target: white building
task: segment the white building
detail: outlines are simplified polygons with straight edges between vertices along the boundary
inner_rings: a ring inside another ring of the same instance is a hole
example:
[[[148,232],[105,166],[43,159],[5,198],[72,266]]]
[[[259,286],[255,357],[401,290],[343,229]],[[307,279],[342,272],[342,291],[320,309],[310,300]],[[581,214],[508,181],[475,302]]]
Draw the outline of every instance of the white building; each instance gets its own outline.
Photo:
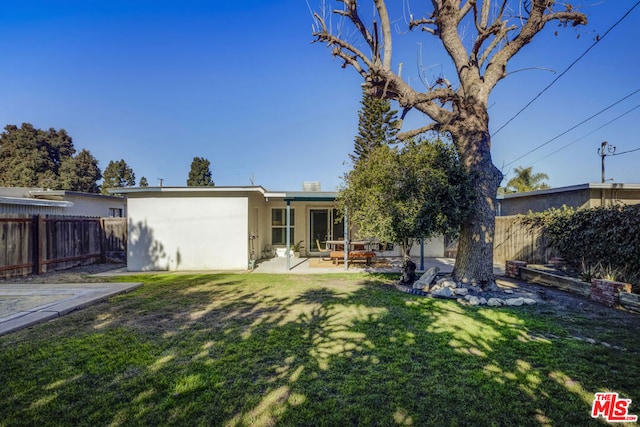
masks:
[[[344,223],[336,223],[335,192],[321,192],[317,186],[312,191],[276,192],[268,191],[260,186],[242,187],[147,187],[114,189],[109,192],[127,195],[128,245],[127,266],[129,271],[140,271],[247,270],[252,259],[261,259],[266,252],[276,251],[282,254],[287,246],[287,229],[290,244],[301,242],[304,256],[322,256],[317,244],[323,247],[327,240],[344,240]],[[438,238],[425,245],[425,257],[444,256],[444,239]],[[384,255],[399,255],[395,249]],[[419,255],[420,248],[413,248]]]

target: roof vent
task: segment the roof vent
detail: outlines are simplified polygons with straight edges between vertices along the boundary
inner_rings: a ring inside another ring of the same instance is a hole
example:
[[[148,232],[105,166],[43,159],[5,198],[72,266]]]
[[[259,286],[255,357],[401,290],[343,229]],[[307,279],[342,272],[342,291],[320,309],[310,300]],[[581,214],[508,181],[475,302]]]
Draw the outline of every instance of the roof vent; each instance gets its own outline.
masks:
[[[305,192],[320,192],[321,190],[321,185],[319,181],[304,181],[302,186],[302,190]]]

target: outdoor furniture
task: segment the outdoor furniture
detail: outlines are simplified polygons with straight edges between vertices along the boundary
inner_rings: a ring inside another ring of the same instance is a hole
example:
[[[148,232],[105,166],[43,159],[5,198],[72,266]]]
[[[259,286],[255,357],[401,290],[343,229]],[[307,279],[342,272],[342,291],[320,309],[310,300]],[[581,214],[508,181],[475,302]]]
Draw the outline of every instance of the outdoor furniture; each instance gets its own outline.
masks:
[[[360,250],[355,251],[348,251],[348,260],[359,260],[363,259],[366,261],[366,265],[371,265],[371,259],[376,256],[375,252]],[[345,251],[331,251],[330,257],[334,264],[339,264],[340,260],[344,260],[345,255]]]
[[[327,252],[331,252],[331,249],[327,246],[325,244],[325,248],[322,248],[322,247],[318,239],[316,239],[316,242],[318,251],[322,253]]]
[[[322,248],[318,239],[316,239],[317,248],[319,252],[324,253],[330,253],[331,251],[331,250],[325,243],[325,248]]]

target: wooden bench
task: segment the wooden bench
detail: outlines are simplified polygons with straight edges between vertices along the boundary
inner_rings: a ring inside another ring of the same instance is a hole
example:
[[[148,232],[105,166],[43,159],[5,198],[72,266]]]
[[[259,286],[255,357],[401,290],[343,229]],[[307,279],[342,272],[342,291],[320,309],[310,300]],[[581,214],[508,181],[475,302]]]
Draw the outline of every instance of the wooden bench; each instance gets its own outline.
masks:
[[[348,252],[348,260],[364,259],[367,265],[371,265],[371,259],[377,255],[373,252],[369,251],[356,250],[358,251],[352,251]],[[344,251],[331,251],[330,257],[334,264],[338,264],[342,260],[344,260]]]

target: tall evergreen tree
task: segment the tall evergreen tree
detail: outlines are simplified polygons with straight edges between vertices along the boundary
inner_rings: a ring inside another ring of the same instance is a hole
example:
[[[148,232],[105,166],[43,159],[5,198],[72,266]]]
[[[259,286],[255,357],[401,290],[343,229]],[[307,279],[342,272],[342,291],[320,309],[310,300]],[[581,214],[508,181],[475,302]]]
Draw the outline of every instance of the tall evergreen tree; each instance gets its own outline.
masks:
[[[58,130],[51,128],[47,131],[34,128],[30,123],[23,123],[20,128],[14,125],[7,125],[4,132],[0,134],[0,186],[15,186],[38,187],[55,189],[59,188],[58,179],[61,165],[73,156],[75,152],[72,139],[64,129]]]
[[[191,167],[187,181],[187,186],[214,186],[215,184],[212,179],[212,174],[210,170],[210,161],[205,158],[194,157],[192,162]]]
[[[354,153],[349,155],[354,165],[361,159],[367,158],[373,149],[384,144],[391,144],[396,142],[395,138],[398,131],[397,127],[398,123],[396,117],[397,111],[391,109],[390,101],[368,95],[363,92],[363,96],[361,102],[361,108],[358,114],[359,119],[358,130],[358,134],[355,138],[354,145]]]
[[[140,180],[138,185],[141,187],[147,187],[149,186],[147,178],[144,176],[142,176]]]
[[[124,159],[117,161],[110,161],[103,174],[102,194],[109,194],[107,189],[112,188],[130,187],[135,186],[135,175],[131,167],[128,166]]]
[[[98,166],[98,160],[88,150],[83,149],[74,158],[68,158],[61,164],[59,176],[59,183],[58,188],[66,190],[77,191],[91,193],[100,193],[100,187],[97,182],[102,178],[101,170]]]

